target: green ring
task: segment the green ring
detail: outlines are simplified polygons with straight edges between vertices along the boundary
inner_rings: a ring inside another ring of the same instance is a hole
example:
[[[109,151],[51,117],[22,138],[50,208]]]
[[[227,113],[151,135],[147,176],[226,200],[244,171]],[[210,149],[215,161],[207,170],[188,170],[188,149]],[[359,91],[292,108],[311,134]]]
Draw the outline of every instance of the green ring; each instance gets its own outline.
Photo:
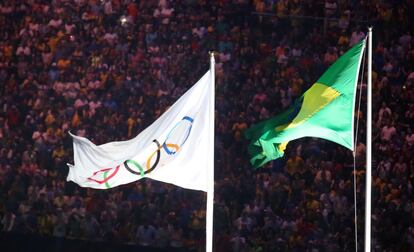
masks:
[[[141,176],[144,177],[145,173],[144,169],[135,161],[133,160],[128,159],[130,160],[126,160],[125,163],[130,164],[130,163],[132,164],[139,169],[140,173]]]
[[[108,172],[109,174],[109,169],[108,171],[105,171],[103,175],[104,179],[105,181],[107,177]],[[106,188],[111,188],[107,180],[105,183]]]

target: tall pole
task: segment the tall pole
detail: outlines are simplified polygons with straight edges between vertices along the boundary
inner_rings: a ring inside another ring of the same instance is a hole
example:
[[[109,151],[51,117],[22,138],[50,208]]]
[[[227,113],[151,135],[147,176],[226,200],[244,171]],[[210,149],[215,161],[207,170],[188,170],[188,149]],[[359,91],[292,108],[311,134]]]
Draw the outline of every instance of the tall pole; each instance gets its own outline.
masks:
[[[211,96],[209,100],[213,103],[210,107],[209,124],[210,122],[209,129],[210,145],[213,149],[210,153],[208,169],[207,174],[207,200],[206,223],[206,252],[212,252],[213,246],[213,220],[214,200],[214,131],[215,105],[214,107],[215,99],[215,65],[214,52],[210,52],[210,67],[211,81],[210,85],[212,85],[210,94]]]
[[[371,252],[371,196],[372,176],[371,172],[372,168],[372,80],[371,76],[372,70],[372,27],[368,27],[368,69],[367,92],[367,128],[366,160],[366,184],[365,207],[365,252]]]

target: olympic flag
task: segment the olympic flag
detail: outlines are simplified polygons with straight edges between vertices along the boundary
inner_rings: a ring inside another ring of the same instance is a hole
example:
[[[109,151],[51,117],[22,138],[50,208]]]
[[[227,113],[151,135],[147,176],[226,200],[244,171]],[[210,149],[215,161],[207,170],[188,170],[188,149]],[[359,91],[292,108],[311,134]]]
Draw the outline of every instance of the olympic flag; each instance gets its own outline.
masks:
[[[106,189],[133,182],[145,177],[179,186],[185,188],[204,191],[208,191],[208,179],[213,174],[214,136],[214,72],[211,68],[205,75],[182,96],[162,115],[151,125],[134,138],[126,141],[119,141],[96,145],[86,138],[73,135],[74,165],[69,164],[69,173],[66,181],[72,181],[83,187],[88,187],[98,189]]]

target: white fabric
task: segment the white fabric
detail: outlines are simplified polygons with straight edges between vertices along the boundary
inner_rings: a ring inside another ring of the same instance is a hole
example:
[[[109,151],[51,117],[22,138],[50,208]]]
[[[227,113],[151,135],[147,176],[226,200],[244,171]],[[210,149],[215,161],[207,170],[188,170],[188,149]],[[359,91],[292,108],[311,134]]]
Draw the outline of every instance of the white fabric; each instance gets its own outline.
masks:
[[[128,167],[139,174],[132,174],[123,163],[127,160],[132,160],[138,163],[143,169],[147,171],[147,160],[153,154],[150,163],[150,168],[154,165],[158,148],[160,156],[158,165],[150,172],[143,176],[189,189],[207,191],[207,170],[212,168],[212,163],[209,158],[214,149],[210,135],[213,131],[214,124],[209,122],[214,119],[214,96],[211,95],[214,90],[211,74],[209,70],[205,75],[159,118],[151,125],[134,138],[127,141],[112,142],[97,146],[87,139],[73,135],[74,165],[70,165],[67,181],[72,181],[83,187],[89,187],[99,189],[105,189],[132,182],[142,178],[139,168],[131,163],[127,163]],[[169,146],[170,155],[163,147],[157,148],[154,138],[158,141],[161,146],[166,142]],[[181,147],[176,153],[172,154],[175,149],[171,144],[175,144]],[[104,177],[109,178],[106,182]],[[112,176],[116,170],[118,171]]]

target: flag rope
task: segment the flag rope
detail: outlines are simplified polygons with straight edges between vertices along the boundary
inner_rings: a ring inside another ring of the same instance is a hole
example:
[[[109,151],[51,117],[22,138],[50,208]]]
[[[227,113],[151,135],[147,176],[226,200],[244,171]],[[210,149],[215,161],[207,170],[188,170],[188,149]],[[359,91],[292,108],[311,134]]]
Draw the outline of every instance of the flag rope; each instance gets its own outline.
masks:
[[[367,73],[368,71],[367,78],[367,121],[366,128],[367,126],[366,137],[366,175],[365,210],[365,227],[364,244],[364,248],[365,252],[371,252],[371,219],[372,217],[371,212],[372,180],[372,27],[368,27],[368,44]]]
[[[362,97],[362,86],[364,78],[365,65],[366,61],[366,56],[367,55],[363,54],[362,63],[362,70],[360,82],[359,96],[357,104],[358,104],[357,109],[357,113],[356,126],[354,144],[353,159],[353,163],[354,195],[354,218],[355,240],[355,251],[358,252],[358,229],[357,224],[358,226],[357,209],[357,181],[356,160],[356,149],[358,141],[359,119],[359,115]]]

